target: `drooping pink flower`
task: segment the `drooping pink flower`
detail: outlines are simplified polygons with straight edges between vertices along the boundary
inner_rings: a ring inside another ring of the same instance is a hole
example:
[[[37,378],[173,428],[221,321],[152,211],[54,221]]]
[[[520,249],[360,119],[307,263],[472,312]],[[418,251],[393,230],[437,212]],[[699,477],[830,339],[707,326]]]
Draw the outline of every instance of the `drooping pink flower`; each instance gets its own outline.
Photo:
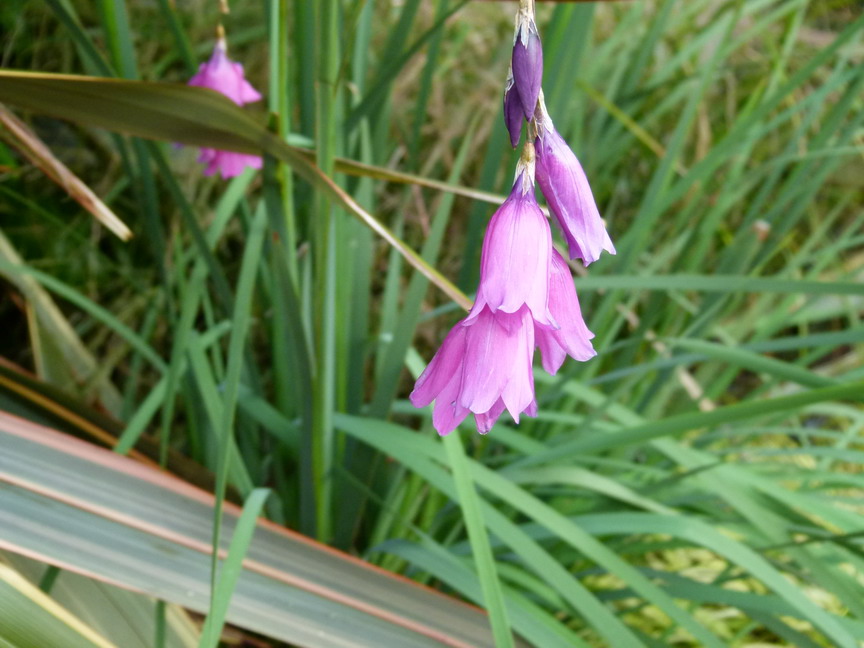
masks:
[[[535,340],[541,352],[543,368],[552,375],[556,374],[568,354],[578,361],[585,361],[597,354],[590,341],[594,336],[584,322],[570,270],[562,256],[553,248],[552,255],[551,272],[549,282],[549,310],[560,326],[556,329],[535,325]]]
[[[489,431],[506,407],[517,423],[522,412],[530,416],[536,415],[532,367],[535,344],[533,320],[527,306],[511,314],[501,311],[494,313],[487,307],[480,309],[471,321],[462,320],[451,330],[434,357],[418,380],[409,398],[415,407],[425,407],[434,400],[433,424],[441,436],[448,434],[460,424],[470,412],[474,414],[478,431],[483,434]]]
[[[433,423],[441,436],[450,433],[469,413],[473,413],[479,431],[486,434],[506,408],[517,423],[521,413],[536,415],[532,366],[535,347],[535,325],[555,327],[547,306],[552,248],[550,228],[534,197],[533,177],[534,173],[533,147],[529,144],[517,167],[516,178],[510,195],[492,217],[485,235],[481,255],[481,279],[474,305],[468,315],[451,330],[441,347],[418,380],[410,397],[414,406],[423,407],[435,400]]]
[[[548,115],[541,96],[536,118],[537,132],[536,147],[536,180],[568,243],[570,259],[579,258],[587,265],[597,260],[603,249],[615,255],[615,249],[600,215],[585,173],[575,155],[557,131]]]
[[[239,105],[261,100],[261,95],[245,80],[243,67],[240,63],[234,62],[228,58],[224,39],[220,38],[217,42],[210,60],[200,65],[198,73],[189,80],[188,85],[212,89],[226,96]],[[204,175],[212,175],[219,170],[223,178],[229,178],[240,174],[248,166],[259,170],[263,164],[261,156],[202,147],[198,161],[207,164]]]
[[[552,247],[550,227],[534,196],[534,149],[529,141],[517,167],[516,178],[510,195],[493,216],[486,231],[481,256],[481,278],[474,304],[469,314],[452,329],[417,382],[409,398],[416,407],[424,407],[434,401],[433,424],[441,435],[449,434],[472,412],[479,432],[486,434],[506,408],[517,423],[521,414],[537,415],[532,368],[535,348],[540,347],[544,368],[555,374],[568,354],[579,360],[587,360],[595,354],[590,340],[593,336],[583,321],[571,274],[565,261]]]
[[[511,62],[514,84],[520,100],[523,113],[526,119],[530,121],[534,115],[541,88],[543,69],[543,52],[538,30],[533,15],[520,10],[516,19],[516,27]]]
[[[470,322],[486,307],[493,313],[499,312],[513,313],[527,306],[534,321],[547,326],[557,326],[548,309],[548,287],[552,248],[551,231],[546,218],[537,203],[534,194],[532,159],[530,166],[521,162],[517,170],[517,178],[509,196],[490,220],[484,240],[481,255],[480,281],[474,305],[466,321]]]

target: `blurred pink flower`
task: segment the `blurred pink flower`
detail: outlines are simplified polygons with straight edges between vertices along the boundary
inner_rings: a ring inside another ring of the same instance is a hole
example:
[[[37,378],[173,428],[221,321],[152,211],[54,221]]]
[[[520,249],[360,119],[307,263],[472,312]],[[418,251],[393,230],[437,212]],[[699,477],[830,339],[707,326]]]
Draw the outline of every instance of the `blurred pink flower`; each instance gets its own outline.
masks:
[[[237,104],[241,105],[260,100],[262,96],[245,80],[243,66],[239,63],[233,62],[228,58],[224,39],[219,38],[209,61],[200,65],[198,73],[189,80],[188,85],[212,89],[226,96]],[[219,170],[225,179],[241,174],[247,166],[260,170],[263,159],[259,156],[202,147],[198,161],[207,164],[204,175],[212,175]]]
[[[568,243],[570,259],[581,258],[585,265],[597,261],[603,249],[615,255],[615,249],[600,215],[585,173],[575,155],[555,128],[547,112],[541,95],[536,117],[537,137],[535,142],[537,182]]]

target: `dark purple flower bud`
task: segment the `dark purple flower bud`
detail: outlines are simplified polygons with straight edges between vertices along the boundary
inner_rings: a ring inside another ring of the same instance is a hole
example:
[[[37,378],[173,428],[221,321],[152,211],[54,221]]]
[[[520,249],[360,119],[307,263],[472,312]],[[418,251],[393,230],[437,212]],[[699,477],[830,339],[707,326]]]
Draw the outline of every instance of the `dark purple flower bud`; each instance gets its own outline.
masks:
[[[530,121],[533,117],[538,100],[541,87],[543,68],[543,53],[538,31],[533,18],[524,16],[521,12],[517,18],[517,24],[511,64],[515,87],[518,93],[525,118]]]
[[[523,122],[523,114],[521,101],[515,88],[511,69],[508,73],[507,83],[505,87],[503,107],[505,124],[509,134],[512,147],[516,148],[520,140]]]
[[[568,243],[570,259],[581,258],[585,265],[597,261],[603,249],[615,255],[615,249],[601,218],[585,173],[575,155],[554,127],[547,113],[541,97],[537,118],[536,161],[536,180]]]

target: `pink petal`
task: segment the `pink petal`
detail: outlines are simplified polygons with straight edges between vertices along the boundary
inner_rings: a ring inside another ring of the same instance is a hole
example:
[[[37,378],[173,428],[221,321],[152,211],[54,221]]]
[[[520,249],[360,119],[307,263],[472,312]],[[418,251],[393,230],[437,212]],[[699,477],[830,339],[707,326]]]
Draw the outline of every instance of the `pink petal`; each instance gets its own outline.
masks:
[[[207,164],[204,174],[209,176],[221,171],[222,177],[226,179],[238,175],[244,171],[246,167],[251,167],[257,169],[261,169],[263,161],[261,157],[247,154],[219,150],[208,148],[201,148],[199,154],[198,161]]]
[[[451,376],[450,380],[444,388],[437,396],[435,405],[433,409],[433,424],[440,436],[446,436],[460,424],[468,414],[469,410],[458,403],[458,394],[462,380],[461,372],[457,372]]]
[[[568,243],[571,258],[581,258],[586,266],[598,259],[603,249],[615,255],[615,249],[600,216],[590,186],[580,163],[564,140],[549,122],[546,128],[540,127],[540,134],[535,142],[536,154],[536,180]]]
[[[471,320],[487,305],[492,312],[516,313],[524,304],[528,306],[535,320],[550,326],[556,325],[547,308],[548,291],[547,286],[552,245],[550,228],[532,193],[521,194],[521,177],[516,182],[510,196],[491,218],[484,240],[481,258],[481,278],[474,306],[467,320]]]
[[[489,411],[498,399],[511,376],[517,352],[519,332],[510,332],[496,320],[500,319],[518,318],[518,315],[506,314],[493,315],[488,308],[484,308],[471,325],[466,327],[467,334],[463,384],[459,403],[477,414]]]
[[[466,329],[460,321],[447,335],[438,351],[416,382],[414,389],[409,397],[414,407],[424,407],[437,398],[439,394],[448,386],[454,376],[458,375],[461,380],[462,368],[462,363],[465,356]]]
[[[475,414],[475,420],[479,434],[484,434],[488,433],[494,425],[497,420],[503,412],[505,408],[503,400],[500,397],[488,412]]]
[[[541,354],[542,365],[545,371],[551,375],[555,375],[562,365],[567,356],[566,352],[558,343],[554,335],[554,331],[549,329],[545,329],[539,326],[535,328],[535,337],[537,345],[540,350]]]
[[[236,102],[241,105],[246,103],[255,102],[262,98],[261,94],[245,79],[243,64],[235,62],[231,64],[234,70],[236,87],[235,90]]]
[[[535,327],[535,335],[541,352],[544,369],[554,375],[560,367],[567,353],[576,360],[585,361],[597,354],[590,341],[595,336],[587,327],[583,319],[571,273],[565,261],[557,251],[553,249],[549,289],[549,307],[556,320],[560,325],[560,329],[550,329],[539,326]]]
[[[520,312],[522,326],[518,327],[515,359],[510,378],[502,393],[502,400],[516,423],[519,421],[519,414],[534,401],[533,358],[535,345],[534,338],[534,323],[528,310],[523,308]]]

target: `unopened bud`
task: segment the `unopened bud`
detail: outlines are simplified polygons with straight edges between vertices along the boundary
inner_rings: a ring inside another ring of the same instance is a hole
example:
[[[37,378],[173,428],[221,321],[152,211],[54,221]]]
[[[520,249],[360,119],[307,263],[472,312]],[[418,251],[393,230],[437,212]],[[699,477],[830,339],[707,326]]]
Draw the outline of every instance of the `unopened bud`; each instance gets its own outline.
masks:
[[[516,148],[520,140],[523,122],[523,114],[521,101],[515,88],[511,68],[508,72],[507,82],[505,87],[503,107],[505,124],[509,134],[512,148]]]
[[[512,73],[515,87],[518,93],[525,118],[530,121],[535,111],[540,91],[543,71],[543,56],[541,43],[536,24],[532,16],[520,11],[516,20],[516,29],[512,57]]]

